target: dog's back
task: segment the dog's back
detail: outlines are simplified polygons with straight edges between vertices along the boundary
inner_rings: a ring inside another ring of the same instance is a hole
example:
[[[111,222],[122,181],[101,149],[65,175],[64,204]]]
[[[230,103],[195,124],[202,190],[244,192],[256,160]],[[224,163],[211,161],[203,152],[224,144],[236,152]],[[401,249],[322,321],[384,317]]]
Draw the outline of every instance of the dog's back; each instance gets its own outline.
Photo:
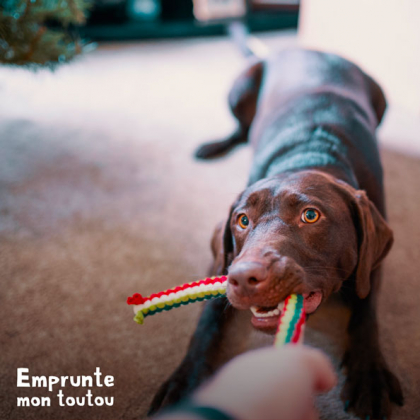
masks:
[[[250,132],[249,141],[253,145],[255,152],[249,183],[251,184],[262,178],[289,170],[300,170],[304,168],[322,168],[326,171],[330,167],[341,171],[349,183],[358,188],[366,189],[372,200],[381,208],[382,172],[376,141],[375,130],[382,118],[386,104],[383,93],[375,82],[354,64],[336,55],[306,50],[287,50],[268,58],[263,64],[263,72],[255,115]]]

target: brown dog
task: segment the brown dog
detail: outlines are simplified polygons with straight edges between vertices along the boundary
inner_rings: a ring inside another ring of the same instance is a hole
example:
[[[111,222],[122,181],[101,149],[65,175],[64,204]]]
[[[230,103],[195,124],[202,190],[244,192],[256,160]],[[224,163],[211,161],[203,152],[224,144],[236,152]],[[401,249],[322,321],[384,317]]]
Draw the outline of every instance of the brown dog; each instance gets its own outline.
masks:
[[[349,341],[343,364],[347,369],[347,379],[343,392],[345,402],[358,416],[381,419],[390,415],[392,402],[403,404],[403,397],[398,380],[389,370],[379,347],[375,304],[380,277],[380,264],[392,245],[392,232],[386,222],[381,167],[374,131],[382,118],[386,105],[384,96],[379,86],[355,65],[338,56],[312,51],[295,50],[283,52],[251,66],[236,81],[228,98],[233,112],[239,123],[239,129],[227,140],[203,145],[197,152],[197,157],[206,158],[223,153],[240,143],[250,141],[255,151],[248,187],[232,206],[227,221],[217,227],[211,244],[215,260],[212,274],[228,273],[227,297],[232,306],[226,307],[226,300],[216,300],[207,304],[184,361],[159,391],[152,404],[151,413],[163,406],[177,401],[192,390],[222,363],[221,349],[224,341],[228,340],[229,326],[235,321],[234,311],[251,309],[253,327],[274,334],[283,300],[291,293],[303,293],[306,312],[310,314],[333,293],[339,291],[352,313],[348,329]]]

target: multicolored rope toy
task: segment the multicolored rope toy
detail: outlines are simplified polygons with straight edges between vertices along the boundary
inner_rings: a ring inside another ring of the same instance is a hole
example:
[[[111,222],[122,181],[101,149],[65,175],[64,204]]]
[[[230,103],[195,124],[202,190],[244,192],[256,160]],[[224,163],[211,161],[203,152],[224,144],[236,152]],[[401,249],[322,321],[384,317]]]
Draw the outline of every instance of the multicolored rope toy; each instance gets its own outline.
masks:
[[[287,343],[299,343],[303,338],[304,322],[305,324],[306,316],[303,304],[303,296],[301,295],[293,294],[286,298],[283,310],[280,316],[274,343],[277,348]]]
[[[208,278],[180,286],[145,297],[137,293],[132,296],[127,298],[127,305],[133,305],[135,315],[134,319],[137,323],[142,324],[147,316],[153,315],[160,312],[170,310],[179,306],[224,296],[226,295],[227,280],[226,276],[218,277]],[[303,303],[303,299],[302,295],[293,294],[286,298],[280,317],[274,344],[276,346],[280,346],[287,343],[299,343],[303,337],[304,324],[306,319]]]
[[[145,317],[164,311],[170,310],[179,306],[223,296],[226,294],[227,278],[226,276],[209,278],[191,283],[187,283],[183,285],[157,293],[153,294],[148,297],[143,298],[138,292],[132,296],[127,298],[127,304],[131,305],[135,305],[133,309],[135,314],[134,320],[139,324],[143,324]]]

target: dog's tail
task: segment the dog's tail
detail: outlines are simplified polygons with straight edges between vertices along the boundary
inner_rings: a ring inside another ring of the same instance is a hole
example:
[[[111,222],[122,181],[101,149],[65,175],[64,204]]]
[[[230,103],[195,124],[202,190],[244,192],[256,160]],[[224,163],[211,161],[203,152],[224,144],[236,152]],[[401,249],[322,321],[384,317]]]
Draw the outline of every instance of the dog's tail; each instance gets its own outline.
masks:
[[[248,29],[244,23],[240,21],[233,21],[227,26],[228,33],[236,45],[245,57],[253,57],[263,59],[269,54],[269,49],[261,40],[254,36],[249,34]]]
[[[201,159],[207,159],[220,157],[232,150],[235,146],[248,141],[248,132],[253,116],[248,112],[244,112],[244,106],[249,102],[256,102],[262,77],[262,62],[269,53],[269,48],[257,38],[250,35],[247,28],[244,23],[237,21],[233,21],[228,26],[228,31],[233,41],[245,57],[250,59],[251,63],[247,70],[241,75],[235,83],[229,95],[229,103],[233,113],[240,122],[238,129],[231,135],[225,139],[206,143],[200,146],[195,152],[195,157]]]

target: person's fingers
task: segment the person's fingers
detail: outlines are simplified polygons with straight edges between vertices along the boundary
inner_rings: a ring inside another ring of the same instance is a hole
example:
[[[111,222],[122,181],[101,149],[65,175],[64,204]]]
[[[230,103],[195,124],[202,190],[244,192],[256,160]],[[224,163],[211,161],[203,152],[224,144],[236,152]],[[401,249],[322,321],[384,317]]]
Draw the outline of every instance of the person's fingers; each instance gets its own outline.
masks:
[[[320,351],[315,349],[310,349],[306,348],[305,357],[305,362],[312,373],[313,377],[313,388],[315,392],[325,392],[330,390],[336,385],[337,381],[337,377],[335,373],[334,369],[331,363],[327,357]]]
[[[302,415],[302,417],[301,418],[305,420],[318,420],[319,418],[317,410],[313,406],[309,407],[306,413]]]
[[[234,359],[199,390],[195,394],[195,399],[201,404],[214,406],[234,414],[237,418],[250,419],[254,418],[269,419],[274,418],[287,419],[292,418],[310,420],[317,419],[317,414],[313,404],[313,397],[315,392],[324,392],[332,388],[337,381],[331,364],[326,356],[319,351],[305,346],[287,345],[279,349],[272,347],[250,351]]]

